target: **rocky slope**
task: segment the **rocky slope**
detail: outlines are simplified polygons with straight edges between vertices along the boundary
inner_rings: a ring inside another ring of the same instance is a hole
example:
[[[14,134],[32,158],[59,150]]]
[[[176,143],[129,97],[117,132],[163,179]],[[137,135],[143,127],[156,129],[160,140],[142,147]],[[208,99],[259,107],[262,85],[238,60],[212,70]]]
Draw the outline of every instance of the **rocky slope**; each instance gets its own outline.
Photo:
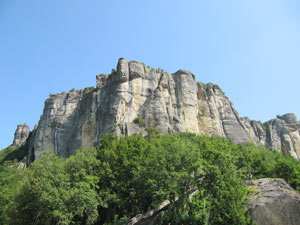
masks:
[[[119,135],[130,135],[136,133],[146,133],[146,127],[156,127],[161,133],[186,131],[206,135],[227,137],[237,143],[253,142],[258,145],[264,145],[270,148],[280,151],[285,154],[290,154],[299,160],[300,154],[300,123],[294,114],[287,114],[276,119],[268,121],[264,125],[258,122],[239,117],[231,102],[217,85],[197,83],[195,79],[195,75],[188,71],[180,70],[172,75],[160,69],[154,69],[135,61],[128,62],[123,58],[118,61],[117,70],[113,70],[109,75],[101,74],[96,77],[97,83],[96,88],[87,88],[83,90],[73,90],[68,93],[55,94],[46,100],[44,110],[38,125],[32,132],[29,139],[29,161],[39,158],[43,153],[51,151],[62,157],[67,157],[73,154],[75,150],[84,146],[97,145],[104,133],[113,132]],[[143,119],[144,124],[136,122],[138,117]]]

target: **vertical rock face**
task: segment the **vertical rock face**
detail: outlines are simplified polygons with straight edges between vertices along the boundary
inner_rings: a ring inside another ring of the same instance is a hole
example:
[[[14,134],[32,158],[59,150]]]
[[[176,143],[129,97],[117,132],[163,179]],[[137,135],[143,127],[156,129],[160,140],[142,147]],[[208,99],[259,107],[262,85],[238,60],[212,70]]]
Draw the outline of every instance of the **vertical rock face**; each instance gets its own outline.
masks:
[[[284,154],[288,154],[292,155],[295,159],[300,159],[300,123],[297,118],[295,114],[289,113],[268,121],[263,124],[257,121],[251,121],[242,117],[241,119],[243,126],[251,140],[253,142],[258,145],[266,146],[268,148],[272,150],[276,150]]]
[[[269,121],[264,124],[267,128],[267,147],[274,150],[277,150],[284,154],[289,154],[298,159],[300,159],[300,123],[295,115],[290,113],[282,116],[279,116],[275,119]]]
[[[299,135],[299,123],[293,115],[281,117],[279,124],[271,121],[264,125],[258,122],[240,118],[233,105],[217,85],[196,83],[195,75],[188,71],[180,70],[172,75],[160,69],[154,69],[135,61],[127,62],[125,58],[120,58],[116,69],[109,75],[101,74],[96,77],[97,84],[95,88],[87,88],[83,90],[76,90],[55,95],[46,100],[44,110],[37,128],[33,131],[29,141],[31,159],[39,158],[41,154],[51,151],[62,157],[68,157],[81,147],[99,144],[102,135],[111,132],[121,135],[130,135],[136,133],[146,133],[146,127],[156,127],[161,133],[170,133],[184,131],[213,136],[227,137],[237,143],[253,142],[258,145],[267,145],[274,149],[276,142],[280,143],[280,151],[291,154],[295,157],[299,157],[299,145],[294,141]],[[143,118],[144,122],[143,126],[134,122],[137,117]]]
[[[237,112],[233,107],[233,105],[230,100],[226,97],[220,88],[216,85],[209,85],[198,84],[198,106],[199,110],[198,119],[198,126],[201,134],[205,134],[215,136],[221,136],[229,138],[236,143],[243,143],[250,142],[251,140],[245,129],[239,116]]]
[[[30,134],[30,130],[28,125],[25,123],[23,124],[18,125],[14,135],[13,146],[19,146],[25,144]]]
[[[250,141],[254,143],[257,145],[265,146],[266,144],[266,126],[260,122],[252,120],[250,122],[250,120],[245,118],[241,118],[241,122],[250,139],[252,140]]]

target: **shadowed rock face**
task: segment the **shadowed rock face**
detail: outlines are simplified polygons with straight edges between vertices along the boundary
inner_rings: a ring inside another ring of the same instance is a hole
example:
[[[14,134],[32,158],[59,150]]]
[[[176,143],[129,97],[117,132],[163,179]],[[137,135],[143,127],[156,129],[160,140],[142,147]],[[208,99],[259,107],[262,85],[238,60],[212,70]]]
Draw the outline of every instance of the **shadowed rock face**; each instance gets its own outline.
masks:
[[[29,136],[30,132],[29,126],[25,123],[26,124],[22,124],[18,125],[14,135],[13,146],[19,146],[25,144]]]
[[[101,74],[96,76],[97,84],[96,88],[87,88],[83,90],[76,90],[55,95],[46,100],[44,110],[37,128],[30,137],[30,147],[29,152],[33,153],[31,159],[38,158],[45,152],[53,152],[62,157],[67,157],[74,154],[75,150],[84,146],[98,145],[104,133],[113,132],[120,136],[138,133],[146,133],[145,128],[154,127],[163,133],[183,132],[187,131],[192,133],[226,137],[237,143],[253,142],[258,145],[265,145],[274,149],[280,145],[279,151],[290,154],[299,159],[300,154],[298,141],[299,131],[299,122],[293,114],[282,116],[277,123],[270,121],[265,125],[268,129],[264,129],[260,123],[240,118],[233,105],[217,85],[196,83],[195,75],[188,71],[180,70],[172,75],[160,69],[154,69],[135,61],[127,62],[125,58],[120,58],[116,69],[109,75]],[[142,127],[133,121],[138,116],[143,118],[145,125]]]
[[[249,203],[248,208],[251,215],[252,220],[254,220],[257,225],[300,225],[300,194],[291,188],[284,180],[280,179],[260,179],[255,181],[254,180],[254,185],[257,189],[257,193],[253,197],[255,198]]]

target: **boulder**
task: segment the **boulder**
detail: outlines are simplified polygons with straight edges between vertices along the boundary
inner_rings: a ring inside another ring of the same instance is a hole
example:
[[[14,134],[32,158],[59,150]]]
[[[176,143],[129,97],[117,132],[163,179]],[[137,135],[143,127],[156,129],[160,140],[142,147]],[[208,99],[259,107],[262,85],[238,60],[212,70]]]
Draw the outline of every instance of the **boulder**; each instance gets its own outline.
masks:
[[[248,212],[250,213],[252,220],[258,225],[300,225],[300,194],[291,188],[284,180],[280,179],[260,179],[253,181],[252,189],[256,191],[255,192],[248,206]]]

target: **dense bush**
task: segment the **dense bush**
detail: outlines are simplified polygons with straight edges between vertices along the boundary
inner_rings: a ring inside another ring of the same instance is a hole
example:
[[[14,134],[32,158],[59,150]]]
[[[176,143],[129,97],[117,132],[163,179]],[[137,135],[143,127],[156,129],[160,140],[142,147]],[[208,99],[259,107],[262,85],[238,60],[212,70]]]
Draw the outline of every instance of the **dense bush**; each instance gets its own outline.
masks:
[[[139,116],[137,117],[132,121],[135,123],[139,125],[140,126],[144,126],[145,124],[145,123],[142,117]]]
[[[14,205],[13,201],[18,189],[21,183],[23,171],[16,168],[13,164],[9,162],[4,162],[6,163],[0,164],[0,224],[9,224],[10,219],[8,216],[11,210],[11,206]]]
[[[18,170],[14,161],[14,154],[19,161],[19,149],[12,149],[0,152],[1,163],[0,168],[0,224],[119,224],[140,213],[144,213],[157,206],[163,201],[169,199],[172,203],[171,207],[158,219],[157,224],[249,224],[249,219],[245,212],[245,206],[248,200],[249,190],[243,183],[252,174],[254,178],[269,177],[277,177],[284,178],[291,186],[300,191],[300,163],[290,156],[286,156],[252,144],[246,145],[236,145],[224,138],[216,137],[197,136],[189,133],[182,133],[167,135],[159,135],[154,129],[147,138],[137,135],[119,138],[110,134],[103,137],[100,146],[84,148],[68,159],[61,159],[53,154],[45,154],[24,170]],[[191,193],[195,193],[192,199],[188,199]]]
[[[11,205],[11,211],[9,216],[11,220],[10,224],[39,224],[43,225],[62,224],[92,224],[98,216],[97,208],[100,203],[96,189],[99,178],[93,175],[98,163],[95,157],[95,151],[90,150],[80,152],[64,161],[52,153],[43,155],[40,159],[33,163],[31,167],[24,173],[22,184],[15,195],[15,198]]]
[[[2,150],[1,149],[0,156],[0,164],[2,164],[5,162],[10,161],[14,161],[18,162],[22,160],[28,153],[28,146],[29,145],[25,144],[21,146],[10,146]]]

